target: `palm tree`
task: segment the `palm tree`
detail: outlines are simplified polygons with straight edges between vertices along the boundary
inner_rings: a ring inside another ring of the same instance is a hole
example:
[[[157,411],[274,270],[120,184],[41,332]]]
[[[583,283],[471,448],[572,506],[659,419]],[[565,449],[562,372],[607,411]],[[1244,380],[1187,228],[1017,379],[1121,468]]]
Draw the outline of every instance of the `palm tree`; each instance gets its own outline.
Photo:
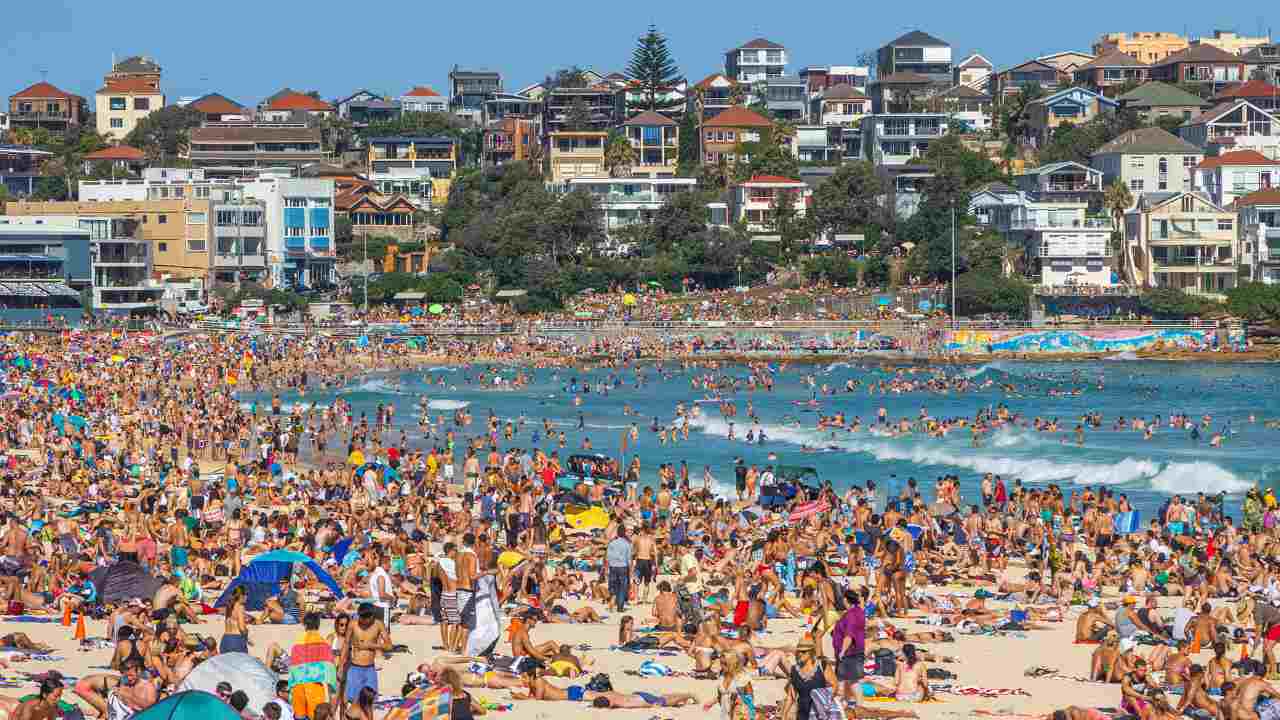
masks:
[[[635,162],[636,157],[635,151],[630,142],[624,135],[618,133],[610,137],[605,149],[605,165],[611,177],[619,177],[629,173],[629,169]]]
[[[1125,240],[1122,224],[1124,214],[1127,209],[1133,205],[1134,199],[1129,189],[1118,177],[1106,190],[1104,196],[1104,205],[1110,213],[1113,221],[1113,232],[1120,234],[1121,273],[1131,282],[1137,285],[1136,268],[1132,267],[1132,254]]]

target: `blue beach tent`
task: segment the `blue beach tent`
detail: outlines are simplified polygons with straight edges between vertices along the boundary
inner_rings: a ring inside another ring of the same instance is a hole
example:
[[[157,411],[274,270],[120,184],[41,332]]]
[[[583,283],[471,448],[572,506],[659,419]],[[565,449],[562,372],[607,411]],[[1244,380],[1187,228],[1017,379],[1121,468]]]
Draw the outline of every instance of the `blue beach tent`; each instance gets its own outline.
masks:
[[[239,586],[244,586],[246,591],[246,609],[257,611],[263,608],[267,599],[279,594],[279,582],[292,576],[295,564],[303,564],[341,600],[343,592],[335,580],[317,563],[307,556],[297,552],[277,550],[259,556],[244,566],[241,571],[215,603],[213,607],[222,608],[229,600],[232,592]]]
[[[198,690],[189,690],[174,694],[158,702],[133,716],[134,720],[240,720],[240,714],[214,694]]]

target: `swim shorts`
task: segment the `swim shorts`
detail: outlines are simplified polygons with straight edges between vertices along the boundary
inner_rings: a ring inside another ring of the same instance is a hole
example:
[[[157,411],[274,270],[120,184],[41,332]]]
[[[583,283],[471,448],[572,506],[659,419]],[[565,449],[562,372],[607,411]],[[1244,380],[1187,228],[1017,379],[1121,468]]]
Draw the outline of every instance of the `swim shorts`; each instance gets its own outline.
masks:
[[[377,671],[373,666],[350,665],[347,671],[345,696],[348,702],[353,702],[358,698],[361,690],[366,687],[372,688],[376,695],[379,685]]]
[[[445,621],[445,623],[452,625],[461,625],[461,614],[458,602],[458,593],[455,591],[444,591],[441,595],[441,606]]]

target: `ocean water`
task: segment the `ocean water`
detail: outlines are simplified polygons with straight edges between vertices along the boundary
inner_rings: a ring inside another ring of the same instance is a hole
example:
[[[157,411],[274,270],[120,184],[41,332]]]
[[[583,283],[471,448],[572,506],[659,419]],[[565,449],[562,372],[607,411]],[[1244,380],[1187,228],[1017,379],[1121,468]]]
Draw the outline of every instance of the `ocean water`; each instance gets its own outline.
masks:
[[[1256,483],[1280,481],[1280,430],[1266,428],[1266,420],[1280,419],[1280,365],[1152,362],[1122,359],[1087,363],[994,362],[982,365],[918,369],[912,377],[920,380],[938,372],[967,378],[979,387],[965,392],[866,393],[867,383],[892,380],[899,369],[852,362],[773,368],[774,391],[744,389],[749,368],[725,364],[715,369],[648,364],[624,369],[587,371],[479,366],[445,367],[362,380],[337,392],[284,395],[284,406],[326,404],[339,394],[371,418],[380,403],[396,406],[395,424],[407,432],[410,446],[428,447],[441,436],[425,437],[417,425],[422,406],[463,436],[484,434],[490,413],[518,425],[513,446],[577,453],[588,439],[596,452],[619,455],[623,437],[634,423],[639,431],[639,443],[628,443],[626,461],[639,454],[645,484],[655,483],[658,464],[687,462],[696,487],[708,465],[721,493],[732,494],[734,459],[740,457],[749,463],[812,466],[838,489],[874,480],[894,491],[914,476],[930,501],[934,479],[948,473],[960,476],[966,502],[977,501],[981,474],[988,472],[1035,487],[1055,483],[1065,489],[1104,486],[1125,494],[1147,517],[1173,494],[1229,492],[1228,508],[1237,514],[1241,494]],[[974,447],[967,429],[939,439],[918,435],[893,437],[867,430],[882,406],[891,420],[929,415],[937,418],[968,417],[1002,403],[1029,423],[1034,417],[1059,419],[1059,433],[1036,432],[1032,427],[1004,428]],[[1138,430],[1112,430],[1116,419],[1175,415],[1212,416],[1197,442],[1187,431],[1161,427],[1149,441]],[[702,414],[691,422],[689,439],[661,445],[649,426],[672,424],[677,403],[698,404]],[[743,381],[738,389],[720,392],[738,407],[734,440],[711,392],[691,386],[691,379],[711,376],[724,385],[731,379]],[[839,413],[863,419],[862,432],[818,430],[818,416]],[[1075,446],[1073,431],[1082,414],[1101,412],[1102,428],[1087,431],[1084,447]],[[745,442],[750,401],[768,438],[764,444]],[[509,382],[519,371],[531,378],[526,388],[494,389],[494,372]],[[566,436],[563,450],[542,432],[544,418]],[[455,428],[451,419],[458,408],[466,408],[475,419],[469,427]],[[1221,448],[1210,448],[1209,437],[1219,431],[1227,438]],[[863,382],[855,392],[842,391],[849,379]],[[584,381],[593,384],[592,392],[581,391]],[[609,385],[605,394],[593,386]]]

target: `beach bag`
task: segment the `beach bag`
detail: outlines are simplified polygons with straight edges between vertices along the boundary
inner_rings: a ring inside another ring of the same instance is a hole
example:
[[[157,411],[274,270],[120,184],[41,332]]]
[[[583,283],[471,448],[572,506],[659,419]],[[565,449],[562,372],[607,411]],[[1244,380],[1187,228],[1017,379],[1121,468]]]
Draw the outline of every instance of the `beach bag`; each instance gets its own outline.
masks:
[[[614,689],[608,675],[604,673],[598,673],[592,677],[585,686],[586,689],[593,692],[610,692]]]
[[[873,674],[879,676],[887,676],[891,677],[896,675],[896,659],[893,651],[886,649],[880,649],[875,651],[874,658],[874,667]]]
[[[830,687],[815,688],[810,691],[811,707],[810,717],[814,720],[846,720],[846,716],[840,703],[836,700]]]

